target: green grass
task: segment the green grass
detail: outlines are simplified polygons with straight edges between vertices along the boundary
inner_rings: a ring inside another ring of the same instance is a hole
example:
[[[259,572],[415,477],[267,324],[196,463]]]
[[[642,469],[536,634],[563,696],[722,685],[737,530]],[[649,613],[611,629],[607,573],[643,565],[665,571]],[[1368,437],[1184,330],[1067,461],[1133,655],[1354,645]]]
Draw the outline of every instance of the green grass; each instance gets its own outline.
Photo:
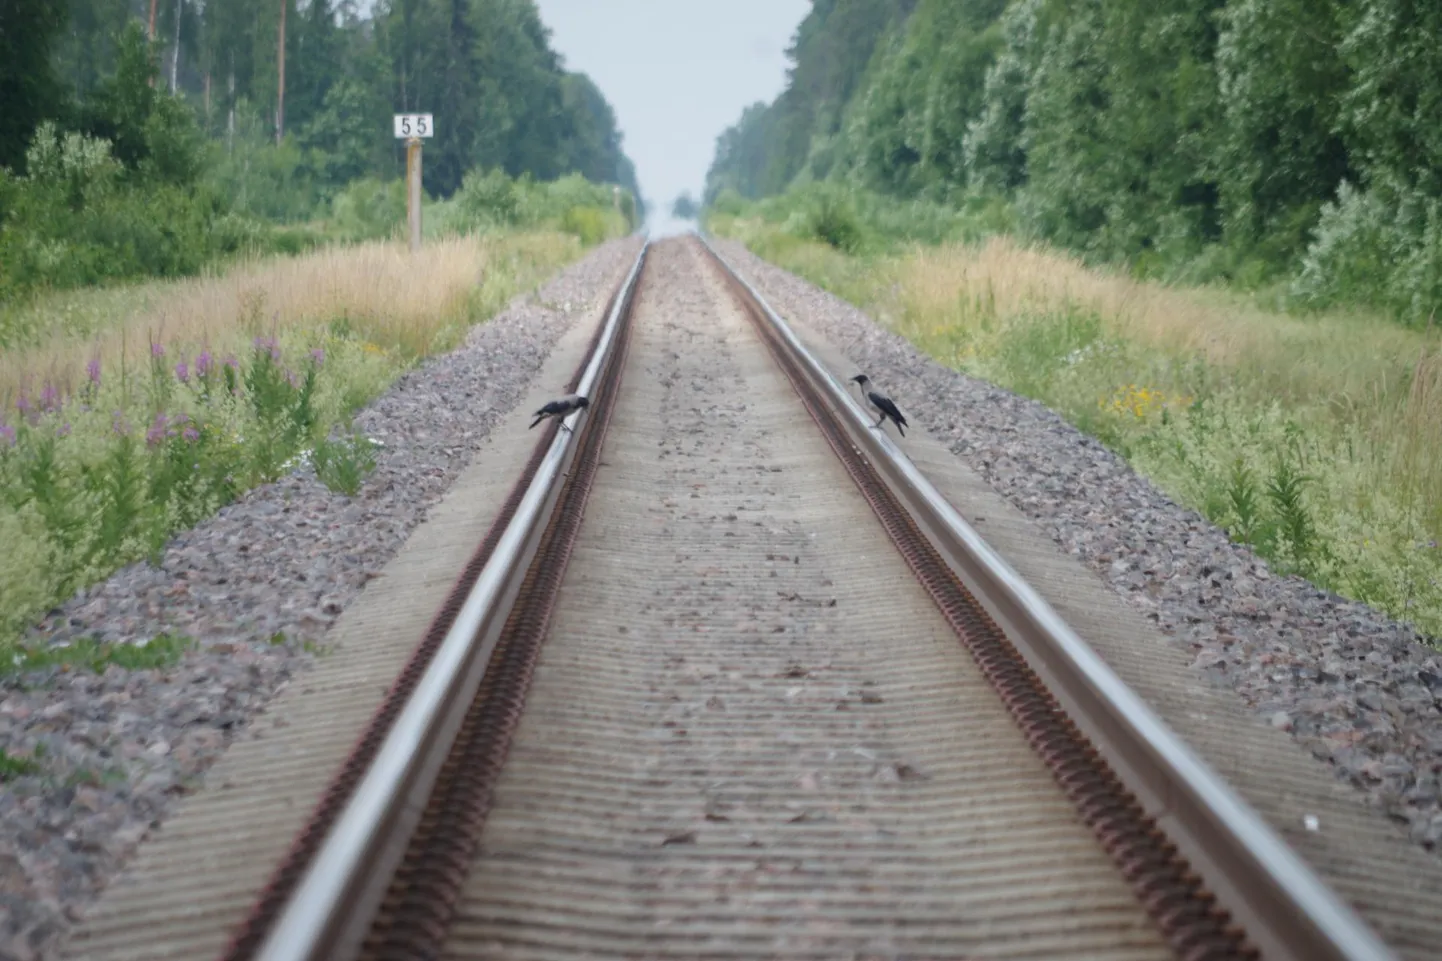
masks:
[[[92,638],[77,639],[66,645],[14,645],[5,652],[5,661],[0,666],[0,677],[15,677],[31,671],[55,668],[103,673],[111,665],[127,670],[150,670],[171,666],[179,662],[186,652],[195,646],[195,640],[182,636],[162,634],[146,641],[135,643],[105,643]]]
[[[1293,572],[1442,638],[1442,344],[1437,332],[1409,330],[1382,318],[1345,314],[1295,316],[1265,308],[1254,298],[1215,289],[1168,287],[1086,267],[1072,257],[998,237],[986,242],[927,245],[862,241],[859,256],[756,214],[711,217],[711,230],[740,240],[756,253],[861,307],[939,361],[1042,402],[1114,450],[1174,499],[1200,512],[1283,572]]]
[[[0,748],[0,784],[21,777],[37,774],[42,770],[40,766],[34,759],[13,756]]]
[[[12,314],[13,331],[25,331],[24,347],[0,353],[0,571],[0,660],[14,651],[31,623],[80,589],[135,561],[158,559],[171,535],[199,523],[251,487],[278,479],[308,452],[321,480],[340,493],[357,496],[375,464],[370,441],[354,430],[351,416],[418,361],[458,346],[470,328],[586,251],[579,238],[558,232],[499,232],[430,243],[416,256],[398,244],[369,244],[247,264],[216,277],[111,290],[72,292],[32,301]]]

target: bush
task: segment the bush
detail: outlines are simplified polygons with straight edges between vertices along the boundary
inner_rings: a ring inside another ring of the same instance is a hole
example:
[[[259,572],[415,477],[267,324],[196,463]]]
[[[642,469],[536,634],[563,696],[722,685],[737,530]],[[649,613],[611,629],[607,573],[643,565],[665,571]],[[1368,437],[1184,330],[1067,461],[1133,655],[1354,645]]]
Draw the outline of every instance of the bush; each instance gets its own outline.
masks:
[[[572,207],[566,211],[561,220],[561,227],[564,232],[574,234],[587,246],[603,242],[608,236],[608,226],[606,220],[606,212],[592,207]]]
[[[458,211],[466,222],[475,226],[506,226],[516,223],[519,217],[520,203],[515,183],[499,168],[483,172],[478,170],[467,173],[456,196]]]
[[[627,209],[634,211],[634,201],[629,192],[622,191],[620,212],[615,210],[615,196],[611,186],[594,184],[575,173],[551,182],[535,182],[527,174],[514,181],[499,169],[469,172],[442,218],[449,229],[460,231],[488,231],[501,228],[549,228],[572,234],[588,245],[625,233],[631,225]]]
[[[404,180],[383,181],[373,178],[364,178],[350,183],[332,199],[328,228],[332,235],[344,240],[353,241],[383,239],[397,235],[404,227],[407,209]]]
[[[1339,189],[1336,202],[1325,205],[1300,272],[1292,286],[1293,296],[1313,308],[1345,303],[1380,305],[1404,321],[1423,324],[1442,312],[1442,200],[1424,198],[1382,177],[1364,191],[1345,181]]]

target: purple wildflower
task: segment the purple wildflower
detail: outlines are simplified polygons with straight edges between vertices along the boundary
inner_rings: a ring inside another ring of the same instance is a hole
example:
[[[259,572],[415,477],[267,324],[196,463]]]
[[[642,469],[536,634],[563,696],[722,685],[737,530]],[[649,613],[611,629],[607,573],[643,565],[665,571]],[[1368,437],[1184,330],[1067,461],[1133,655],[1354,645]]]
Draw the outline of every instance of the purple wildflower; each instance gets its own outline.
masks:
[[[60,406],[59,401],[59,392],[51,383],[46,382],[41,392],[40,401],[42,409],[46,411],[51,411],[55,410]]]
[[[165,349],[162,343],[157,341],[152,343],[151,348],[152,357],[158,359],[164,358],[165,354]]]
[[[15,429],[8,424],[0,423],[0,441],[3,441],[6,446],[14,446],[17,439],[17,435]]]
[[[318,366],[323,365],[325,358],[325,351],[321,348],[315,348],[310,351],[310,356],[313,362]]]
[[[180,360],[175,367],[175,375],[178,381],[182,383],[188,383],[189,377],[189,368],[186,360]]]
[[[239,361],[233,356],[227,356],[224,361],[224,365],[236,370],[239,370]]]
[[[90,382],[99,387],[101,380],[101,368],[99,358],[92,358],[87,365],[87,372]]]
[[[58,437],[65,437],[70,435],[72,427],[72,425],[67,422],[57,429],[56,433]]]
[[[253,346],[258,352],[264,350],[268,351],[270,356],[273,361],[279,361],[281,358],[281,352],[276,338],[256,337],[253,342]]]
[[[15,404],[18,411],[22,414],[29,414],[33,409],[33,405],[27,394],[22,391],[17,398]]]
[[[187,425],[182,432],[182,438],[188,443],[195,443],[201,435],[194,425]]]
[[[113,420],[112,429],[114,433],[122,437],[127,436],[130,432],[130,427],[124,416],[122,411],[116,410],[113,415]]]
[[[161,413],[157,413],[153,422],[146,435],[146,441],[149,446],[156,446],[165,440],[166,435],[167,419],[165,414]]]
[[[202,378],[207,377],[213,368],[213,360],[210,351],[206,350],[197,356],[195,363],[195,371],[198,376]]]

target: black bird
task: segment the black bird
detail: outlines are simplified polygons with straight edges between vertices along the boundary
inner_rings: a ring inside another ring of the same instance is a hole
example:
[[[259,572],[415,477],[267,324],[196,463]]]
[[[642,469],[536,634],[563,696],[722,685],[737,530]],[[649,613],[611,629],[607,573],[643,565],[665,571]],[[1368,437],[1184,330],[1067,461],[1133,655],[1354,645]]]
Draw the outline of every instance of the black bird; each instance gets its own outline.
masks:
[[[556,400],[551,401],[535,413],[536,419],[528,429],[532,429],[545,419],[551,417],[561,421],[574,411],[587,408],[590,400],[583,396],[575,394],[571,394]],[[569,427],[563,421],[560,426],[569,431]]]
[[[878,420],[872,429],[879,428],[886,419],[893,420],[903,438],[905,434],[904,427],[908,422],[890,398],[876,391],[868,390],[869,378],[864,374],[860,374],[850,379],[860,388],[867,406],[872,413],[878,414]]]

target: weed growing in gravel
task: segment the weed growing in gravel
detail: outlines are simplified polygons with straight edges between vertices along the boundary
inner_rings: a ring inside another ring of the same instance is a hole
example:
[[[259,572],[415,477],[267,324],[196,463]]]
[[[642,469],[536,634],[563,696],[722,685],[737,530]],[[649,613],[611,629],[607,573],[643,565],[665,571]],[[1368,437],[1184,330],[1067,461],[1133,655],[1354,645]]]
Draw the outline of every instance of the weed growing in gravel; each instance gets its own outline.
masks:
[[[39,773],[40,767],[33,759],[19,756],[13,756],[0,748],[0,783],[22,777]]]
[[[184,654],[195,646],[195,640],[182,636],[162,634],[146,641],[131,643],[107,643],[91,638],[81,638],[63,646],[15,646],[9,651],[8,663],[0,665],[0,676],[13,676],[53,667],[65,670],[86,670],[102,674],[107,666],[113,665],[128,670],[145,670],[162,668],[178,663]]]
[[[716,222],[761,255],[860,306],[941,362],[1042,401],[1122,455],[1172,497],[1199,511],[1276,566],[1410,622],[1434,637],[1442,637],[1442,353],[1436,335],[1353,315],[1294,318],[1216,291],[1166,288],[1086,268],[1072,258],[998,238],[976,246],[917,247],[902,253],[858,258],[753,222]]]
[[[220,278],[145,286],[146,293],[94,292],[95,302],[131,305],[136,312],[105,320],[94,316],[76,328],[95,339],[82,340],[61,323],[0,358],[0,567],[0,665],[12,652],[29,625],[77,591],[133,561],[158,560],[172,534],[193,526],[255,485],[274,481],[309,456],[323,483],[353,497],[374,465],[371,445],[348,425],[345,439],[326,439],[416,361],[459,344],[469,327],[583,251],[574,236],[522,234],[440,241],[413,257],[401,247],[373,244],[240,268]],[[149,326],[158,321],[174,335],[164,339]],[[46,301],[26,307],[44,317]],[[72,305],[85,296],[69,292],[63,302]]]
[[[317,442],[311,452],[311,459],[318,478],[332,490],[353,497],[358,491],[365,478],[376,466],[374,451],[375,442],[353,427],[349,433],[334,440],[322,439]]]

